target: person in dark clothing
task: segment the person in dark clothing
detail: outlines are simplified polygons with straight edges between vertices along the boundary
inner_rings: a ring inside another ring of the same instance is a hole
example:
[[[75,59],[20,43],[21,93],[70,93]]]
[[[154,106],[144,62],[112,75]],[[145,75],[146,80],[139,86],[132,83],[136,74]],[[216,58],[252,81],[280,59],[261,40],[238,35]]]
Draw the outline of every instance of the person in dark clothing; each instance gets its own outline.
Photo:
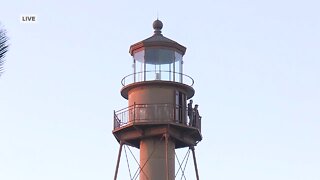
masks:
[[[200,117],[198,109],[198,104],[196,104],[194,108],[194,115],[193,122],[192,126],[196,126],[199,121]]]
[[[193,114],[193,109],[192,105],[193,107],[192,103],[193,105],[193,100],[191,99],[188,104],[187,106],[188,110],[189,124],[191,127],[193,123],[194,112]]]

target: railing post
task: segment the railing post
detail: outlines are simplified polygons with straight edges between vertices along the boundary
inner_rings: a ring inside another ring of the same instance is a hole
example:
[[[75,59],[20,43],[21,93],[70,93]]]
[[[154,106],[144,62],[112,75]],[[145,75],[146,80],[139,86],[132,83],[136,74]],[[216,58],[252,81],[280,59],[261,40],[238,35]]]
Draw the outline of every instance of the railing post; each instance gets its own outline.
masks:
[[[115,109],[114,112],[114,125],[113,123],[114,127],[113,129],[115,129],[115,122],[116,124],[115,120],[116,122],[115,117]]]
[[[133,57],[134,61],[134,65],[133,63],[134,68],[133,66],[134,72],[134,76],[133,74],[134,78],[134,84],[136,81],[136,61]]]
[[[136,103],[134,101],[133,110],[133,123],[134,123],[136,118],[134,117],[136,116],[135,113],[136,109],[135,111]]]
[[[114,129],[116,129],[118,125],[118,123],[115,110],[114,111]]]

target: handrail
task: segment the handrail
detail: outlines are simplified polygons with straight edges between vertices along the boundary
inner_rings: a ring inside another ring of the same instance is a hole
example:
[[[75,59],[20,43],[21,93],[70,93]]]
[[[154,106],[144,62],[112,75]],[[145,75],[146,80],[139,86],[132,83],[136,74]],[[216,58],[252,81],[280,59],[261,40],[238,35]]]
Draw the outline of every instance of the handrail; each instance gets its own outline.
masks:
[[[155,80],[168,81],[176,82],[186,84],[190,86],[193,86],[194,82],[193,78],[188,75],[182,73],[171,71],[164,71],[158,70],[160,71],[143,71],[134,73],[127,75],[121,80],[121,84],[124,86],[126,86],[126,85],[138,82],[151,81]],[[131,76],[132,77],[131,81],[128,82],[128,80]],[[186,83],[183,82],[187,81],[186,82]]]
[[[137,106],[141,106],[156,105],[172,105],[174,104],[164,103],[160,103],[146,104],[141,104],[135,103],[129,106],[116,111],[114,112],[118,114],[120,112],[131,108]],[[175,105],[180,107],[182,106],[180,105]]]
[[[193,123],[188,121],[187,113],[188,111],[187,107],[173,104],[163,103],[159,103],[157,104],[135,104],[114,112],[114,130],[118,129],[130,123],[173,123],[196,127],[201,131],[201,117]]]
[[[121,125],[121,121],[116,114],[116,111],[114,111],[114,130],[116,127],[120,127]]]

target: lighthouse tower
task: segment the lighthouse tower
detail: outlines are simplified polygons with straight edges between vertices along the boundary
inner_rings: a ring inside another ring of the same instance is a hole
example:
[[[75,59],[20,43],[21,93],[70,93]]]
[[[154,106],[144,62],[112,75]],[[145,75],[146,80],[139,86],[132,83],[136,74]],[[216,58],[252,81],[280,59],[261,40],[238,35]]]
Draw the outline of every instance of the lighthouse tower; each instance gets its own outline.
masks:
[[[186,51],[185,47],[170,39],[162,35],[161,31],[163,24],[159,19],[153,22],[154,34],[150,37],[138,43],[131,45],[129,51],[133,58],[133,72],[123,78],[121,82],[123,86],[121,90],[122,97],[128,100],[128,107],[114,112],[114,124],[113,133],[120,145],[117,164],[114,179],[117,179],[119,165],[123,145],[128,145],[140,149],[140,180],[175,180],[175,149],[180,148],[188,148],[192,151],[195,169],[196,179],[200,179],[199,178],[194,148],[198,142],[202,140],[201,129],[201,117],[198,112],[197,108],[187,101],[194,96],[195,92],[192,86],[194,82],[191,77],[183,73],[183,56]]]

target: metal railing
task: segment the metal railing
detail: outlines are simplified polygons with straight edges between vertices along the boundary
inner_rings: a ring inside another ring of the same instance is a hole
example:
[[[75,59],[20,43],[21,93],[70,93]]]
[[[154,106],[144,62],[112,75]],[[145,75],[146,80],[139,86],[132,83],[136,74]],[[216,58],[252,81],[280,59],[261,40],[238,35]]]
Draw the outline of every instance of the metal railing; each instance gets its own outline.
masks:
[[[135,124],[142,123],[173,123],[196,127],[201,131],[201,118],[197,119],[194,123],[190,123],[187,114],[187,108],[173,104],[135,104],[120,110],[114,112],[114,130],[115,130],[124,126],[131,123],[137,123]]]
[[[138,82],[149,81],[159,80],[164,81],[168,81],[182,83],[191,86],[193,86],[194,82],[194,80],[189,76],[185,74],[180,73],[171,71],[142,71],[144,72],[139,72],[130,74],[126,76],[121,80],[121,84],[124,86],[126,86],[126,85]]]

